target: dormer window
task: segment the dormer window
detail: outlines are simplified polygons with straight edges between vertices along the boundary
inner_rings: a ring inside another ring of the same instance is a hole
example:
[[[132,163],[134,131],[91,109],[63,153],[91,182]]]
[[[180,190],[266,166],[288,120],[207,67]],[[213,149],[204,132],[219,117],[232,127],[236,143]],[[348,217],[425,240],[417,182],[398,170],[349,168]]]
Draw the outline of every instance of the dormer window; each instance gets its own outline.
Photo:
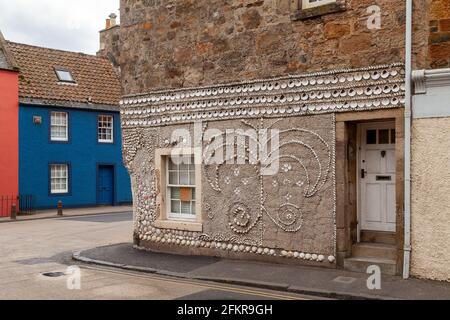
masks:
[[[55,71],[60,82],[69,83],[75,83],[74,77],[70,71],[66,69],[55,68]]]

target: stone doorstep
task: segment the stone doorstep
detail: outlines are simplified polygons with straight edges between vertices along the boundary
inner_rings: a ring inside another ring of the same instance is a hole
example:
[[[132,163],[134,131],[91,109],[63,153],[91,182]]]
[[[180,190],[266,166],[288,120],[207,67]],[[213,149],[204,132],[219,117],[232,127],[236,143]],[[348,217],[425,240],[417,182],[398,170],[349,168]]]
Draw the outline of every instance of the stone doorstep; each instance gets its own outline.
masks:
[[[352,254],[354,258],[365,258],[363,257],[372,258],[377,258],[382,259],[391,260],[395,262],[397,258],[397,250],[396,246],[392,245],[383,244],[375,243],[360,243],[354,245],[352,249]]]
[[[382,274],[394,276],[398,275],[397,274],[397,268],[396,261],[387,259],[359,257],[360,258],[350,258],[344,260],[344,268],[349,271],[362,273],[366,273],[369,266],[375,265],[380,267]]]
[[[123,270],[134,271],[185,279],[205,281],[235,285],[252,287],[257,288],[287,292],[334,299],[359,300],[393,300],[393,298],[387,297],[388,298],[373,295],[357,294],[349,292],[329,291],[323,289],[311,288],[296,286],[292,286],[288,284],[283,284],[246,279],[225,278],[206,276],[198,276],[187,273],[179,273],[163,270],[157,270],[150,268],[132,266],[91,259],[83,256],[83,251],[72,254],[72,258],[77,261],[89,264],[118,268]]]

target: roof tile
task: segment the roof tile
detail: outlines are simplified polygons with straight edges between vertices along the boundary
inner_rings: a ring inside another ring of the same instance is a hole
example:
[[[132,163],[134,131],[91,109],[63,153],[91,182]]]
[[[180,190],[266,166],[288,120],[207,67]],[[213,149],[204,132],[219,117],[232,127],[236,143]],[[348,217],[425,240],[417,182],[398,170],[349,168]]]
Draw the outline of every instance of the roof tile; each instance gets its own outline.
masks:
[[[109,60],[105,58],[79,53],[44,48],[10,42],[8,42],[8,46],[18,65],[20,70],[19,83],[19,94],[21,98],[35,99],[68,102],[90,103],[95,104],[117,106],[121,97],[121,88],[119,78],[115,70]],[[61,68],[70,70],[77,84],[61,83],[59,81],[54,68]]]

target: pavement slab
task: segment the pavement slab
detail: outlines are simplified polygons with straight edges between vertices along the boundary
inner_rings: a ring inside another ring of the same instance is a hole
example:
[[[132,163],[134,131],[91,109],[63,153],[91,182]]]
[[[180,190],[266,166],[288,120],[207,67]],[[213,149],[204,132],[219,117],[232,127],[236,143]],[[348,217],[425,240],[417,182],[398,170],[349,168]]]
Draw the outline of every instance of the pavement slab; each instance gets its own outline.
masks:
[[[197,256],[184,256],[144,251],[136,249],[129,243],[99,247],[78,253],[79,257],[90,263],[112,265],[128,270],[155,273],[190,279],[205,280],[217,282],[255,287],[313,295],[332,298],[353,299],[378,299],[427,300],[450,300],[450,283],[432,281],[417,279],[404,280],[400,277],[382,276],[382,290],[370,290],[366,284],[370,275],[340,270],[265,263],[249,261],[231,260]]]

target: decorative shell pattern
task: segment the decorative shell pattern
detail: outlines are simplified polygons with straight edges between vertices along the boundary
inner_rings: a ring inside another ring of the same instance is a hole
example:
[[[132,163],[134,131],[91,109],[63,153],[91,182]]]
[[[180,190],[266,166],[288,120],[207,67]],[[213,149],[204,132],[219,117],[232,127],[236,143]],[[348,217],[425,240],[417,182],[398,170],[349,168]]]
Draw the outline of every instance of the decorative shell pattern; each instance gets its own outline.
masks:
[[[402,107],[405,101],[404,72],[403,63],[365,68],[332,71],[270,79],[249,81],[206,87],[158,91],[143,95],[125,97],[121,103],[122,126],[124,131],[124,159],[131,171],[133,171],[130,165],[138,153],[142,141],[148,141],[150,137],[144,136],[140,128],[152,128],[157,131],[160,126],[215,120],[279,118],[317,114]],[[141,225],[136,227],[138,236],[141,240],[161,244],[201,248],[296,259],[318,262],[336,263],[333,255],[282,250],[274,248],[261,247],[261,243],[237,243],[235,239],[207,237],[199,233],[171,230],[161,230],[153,227],[149,211],[156,212],[157,208],[151,199],[157,193],[154,183],[142,187],[140,182],[138,189],[145,193],[137,195],[143,202],[138,205],[142,212],[137,212]],[[290,203],[290,193],[286,197],[286,204],[272,216],[273,221],[280,224],[286,231],[294,232],[302,225],[302,216],[300,208]],[[245,205],[237,204],[230,208],[228,215],[230,224],[236,234],[244,234],[255,225]],[[335,184],[335,167],[327,167],[325,177],[330,173]],[[335,166],[335,150],[331,147],[329,156],[331,157],[330,166]],[[281,168],[287,174],[292,168],[287,164]],[[214,213],[206,207],[209,219],[214,219]],[[334,194],[334,221],[336,213],[336,194]],[[274,181],[270,182],[276,187],[283,181]],[[303,187],[304,181],[295,181],[299,187]],[[224,177],[225,184],[229,184],[231,177]],[[234,177],[239,178],[239,172],[234,172]],[[336,229],[333,238],[336,246]],[[138,160],[136,166],[143,161]],[[162,144],[154,141],[157,146]]]
[[[402,107],[405,101],[404,70],[403,64],[395,64],[355,69],[350,69],[291,76],[271,79],[259,80],[197,88],[158,91],[143,95],[130,96],[126,97],[120,102],[123,128],[158,126],[204,120],[214,120],[237,119],[257,117],[284,117],[323,113]]]

